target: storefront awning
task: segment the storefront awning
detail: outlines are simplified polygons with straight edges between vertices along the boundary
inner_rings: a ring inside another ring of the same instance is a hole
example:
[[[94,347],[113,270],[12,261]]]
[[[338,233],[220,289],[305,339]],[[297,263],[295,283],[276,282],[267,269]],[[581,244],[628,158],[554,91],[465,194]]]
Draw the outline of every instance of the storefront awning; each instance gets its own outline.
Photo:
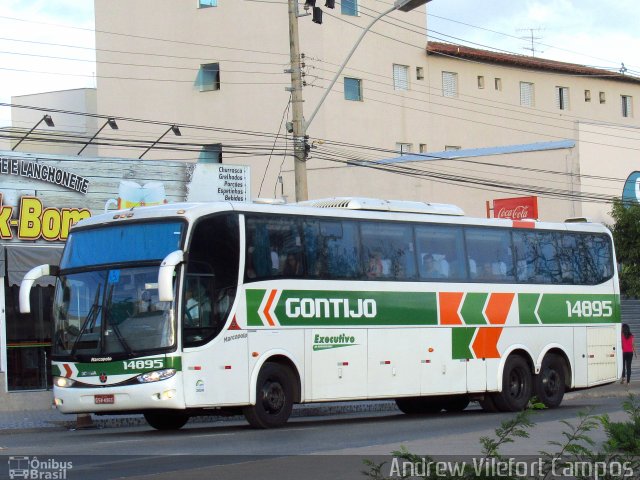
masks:
[[[3,253],[0,245],[0,265],[4,268],[0,271],[5,272],[5,261],[9,285],[19,285],[27,272],[38,265],[46,264],[59,265],[62,253],[63,245],[9,245],[5,244]],[[55,285],[55,277],[51,276],[41,277],[34,285],[43,286]]]

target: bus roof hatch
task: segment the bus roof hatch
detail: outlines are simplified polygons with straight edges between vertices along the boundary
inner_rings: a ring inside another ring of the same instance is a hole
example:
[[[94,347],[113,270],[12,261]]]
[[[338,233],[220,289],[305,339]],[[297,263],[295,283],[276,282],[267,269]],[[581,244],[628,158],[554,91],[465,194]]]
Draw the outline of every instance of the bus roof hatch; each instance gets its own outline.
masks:
[[[333,198],[320,199],[298,202],[297,205],[321,208],[337,208],[355,210],[363,210],[413,213],[464,216],[463,210],[455,205],[401,200],[388,200],[368,198],[352,197],[335,197]]]

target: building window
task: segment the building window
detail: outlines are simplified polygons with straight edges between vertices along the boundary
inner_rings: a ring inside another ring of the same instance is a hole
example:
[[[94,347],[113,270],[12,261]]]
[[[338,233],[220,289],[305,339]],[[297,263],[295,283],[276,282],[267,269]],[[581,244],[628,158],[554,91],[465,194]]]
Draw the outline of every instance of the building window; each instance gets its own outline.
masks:
[[[396,145],[396,150],[402,155],[406,154],[411,152],[412,148],[412,144],[411,143],[407,143],[397,142]]]
[[[344,15],[357,16],[358,14],[358,0],[342,0],[341,5],[341,13]]]
[[[556,107],[561,110],[569,110],[569,91],[568,87],[564,87],[556,86],[555,89],[555,95]]]
[[[494,89],[497,91],[501,91],[502,89],[502,83],[501,78],[494,78]]]
[[[402,90],[406,91],[409,90],[409,66],[393,64],[393,76],[394,90]]]
[[[220,90],[220,72],[219,63],[212,63],[210,64],[205,64],[201,65],[199,70],[197,83],[199,87],[200,91],[207,91]]]
[[[203,145],[202,149],[199,154],[198,163],[222,163],[222,144],[213,144]]]
[[[599,100],[600,104],[602,104],[606,103],[606,99],[605,92],[601,91],[599,93]]]
[[[590,90],[585,90],[584,92],[584,96],[585,102],[590,102],[591,100],[591,94]]]
[[[199,0],[198,3],[198,8],[216,7],[218,4],[218,0]]]
[[[622,117],[632,117],[632,97],[630,96],[625,95],[621,95]]]
[[[427,153],[427,144],[422,143],[420,144],[419,145],[419,153]]]
[[[442,71],[442,80],[443,96],[448,97],[457,97],[458,93],[458,77],[457,73]]]
[[[477,83],[478,89],[484,89],[485,87],[485,81],[484,76],[477,76]]]
[[[346,100],[357,101],[362,101],[362,83],[360,79],[345,77],[344,80],[344,95]]]
[[[461,150],[461,146],[453,145],[445,145],[445,151],[454,151]]]
[[[419,80],[423,80],[424,78],[424,68],[422,67],[416,67],[416,79]]]
[[[520,82],[520,106],[533,107],[534,105],[534,84],[529,82]]]

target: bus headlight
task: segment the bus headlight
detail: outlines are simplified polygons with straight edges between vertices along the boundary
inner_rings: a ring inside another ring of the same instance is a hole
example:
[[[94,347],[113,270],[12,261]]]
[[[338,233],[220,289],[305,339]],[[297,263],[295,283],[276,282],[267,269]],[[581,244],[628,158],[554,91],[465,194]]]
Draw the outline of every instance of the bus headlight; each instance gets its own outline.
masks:
[[[53,382],[54,380],[54,385],[61,388],[67,388],[71,387],[76,383],[75,380],[65,377],[54,377]]]
[[[155,382],[163,380],[170,378],[176,374],[176,369],[166,369],[150,372],[145,373],[138,376],[137,379],[140,383],[148,383]]]

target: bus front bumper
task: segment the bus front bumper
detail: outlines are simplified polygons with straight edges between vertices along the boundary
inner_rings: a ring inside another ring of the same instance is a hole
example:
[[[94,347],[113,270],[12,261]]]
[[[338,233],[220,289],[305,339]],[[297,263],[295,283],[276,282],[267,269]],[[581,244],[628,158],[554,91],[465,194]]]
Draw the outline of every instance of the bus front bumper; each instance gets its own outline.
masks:
[[[103,413],[123,411],[140,411],[152,409],[184,409],[185,405],[182,393],[182,382],[180,373],[169,379],[145,384],[94,388],[63,388],[54,386],[54,403],[59,411],[63,413]]]

